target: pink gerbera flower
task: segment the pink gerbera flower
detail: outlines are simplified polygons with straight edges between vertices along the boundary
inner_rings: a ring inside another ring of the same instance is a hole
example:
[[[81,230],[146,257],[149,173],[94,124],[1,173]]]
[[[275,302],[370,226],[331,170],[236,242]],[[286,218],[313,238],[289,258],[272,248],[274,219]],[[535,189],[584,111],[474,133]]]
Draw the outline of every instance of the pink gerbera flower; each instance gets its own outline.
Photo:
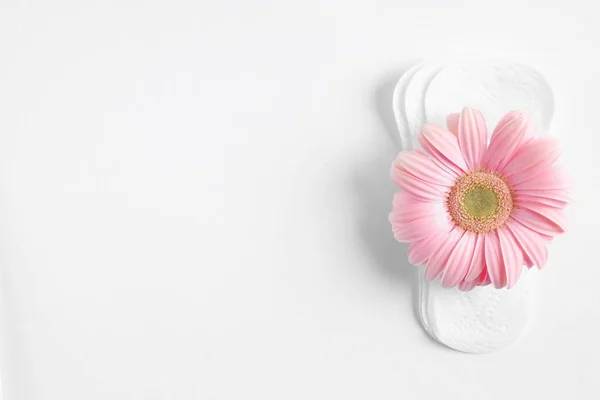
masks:
[[[394,198],[390,221],[397,241],[410,243],[408,258],[413,265],[425,265],[427,280],[440,279],[443,287],[450,288],[458,285],[459,289],[467,291],[478,285],[492,284],[497,288],[514,286],[518,280],[523,266],[543,268],[547,258],[546,244],[566,229],[565,207],[569,201],[568,180],[554,163],[560,155],[558,141],[546,136],[534,137],[535,128],[532,120],[521,112],[510,112],[502,118],[493,132],[488,146],[486,124],[480,112],[466,107],[460,114],[453,114],[448,117],[448,130],[438,126],[424,125],[418,136],[422,149],[400,153],[392,165],[392,178],[401,190]]]

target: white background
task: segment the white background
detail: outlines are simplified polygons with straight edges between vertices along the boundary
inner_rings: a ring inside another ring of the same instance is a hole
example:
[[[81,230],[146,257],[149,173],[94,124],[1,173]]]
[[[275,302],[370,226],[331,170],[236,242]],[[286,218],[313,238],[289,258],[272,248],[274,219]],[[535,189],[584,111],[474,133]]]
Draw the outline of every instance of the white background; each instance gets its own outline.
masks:
[[[600,222],[600,26],[594,1],[311,1],[4,1],[0,5],[0,256],[5,323],[2,370],[7,400],[260,399],[598,399],[600,395],[600,276],[597,229]],[[396,151],[391,137],[396,132],[391,111],[392,85],[411,62],[419,58],[459,53],[503,57],[529,64],[544,73],[556,92],[556,113],[553,129],[564,142],[564,161],[577,181],[577,203],[571,211],[571,232],[550,245],[550,261],[542,274],[542,295],[530,332],[514,346],[483,356],[460,354],[432,342],[420,327],[413,310],[414,268],[406,265],[406,247],[394,242],[387,219],[394,188],[387,173]]]

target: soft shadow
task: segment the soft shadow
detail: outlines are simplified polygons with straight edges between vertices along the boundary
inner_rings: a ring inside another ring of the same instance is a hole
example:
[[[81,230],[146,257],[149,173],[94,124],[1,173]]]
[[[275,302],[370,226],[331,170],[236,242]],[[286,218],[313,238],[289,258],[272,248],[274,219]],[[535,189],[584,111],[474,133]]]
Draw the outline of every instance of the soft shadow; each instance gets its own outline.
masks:
[[[400,149],[401,143],[392,107],[393,92],[398,79],[416,62],[411,62],[383,76],[374,93],[374,107],[376,112],[380,117],[386,132],[375,130],[375,134],[387,134],[389,141],[374,154],[369,155],[361,165],[353,179],[353,187],[358,203],[358,216],[359,234],[365,247],[374,261],[377,271],[397,290],[405,293],[412,292],[413,316],[421,324],[418,309],[418,270],[409,263],[407,257],[408,245],[399,243],[394,239],[388,217],[392,207],[392,199],[396,189],[390,178],[390,169],[391,163]]]
[[[390,166],[398,152],[402,151],[400,138],[392,106],[393,91],[400,77],[419,60],[415,60],[383,76],[375,89],[373,101],[374,110],[380,118],[384,129],[373,130],[376,135],[387,135],[388,141],[377,141],[383,143],[374,153],[367,155],[361,153],[362,162],[352,180],[352,188],[358,205],[357,218],[359,236],[369,256],[373,259],[376,270],[397,292],[411,299],[414,320],[424,329],[426,340],[448,349],[430,335],[424,327],[419,314],[419,269],[408,262],[408,244],[398,242],[394,239],[388,217],[392,209],[392,198],[398,190],[390,178]]]

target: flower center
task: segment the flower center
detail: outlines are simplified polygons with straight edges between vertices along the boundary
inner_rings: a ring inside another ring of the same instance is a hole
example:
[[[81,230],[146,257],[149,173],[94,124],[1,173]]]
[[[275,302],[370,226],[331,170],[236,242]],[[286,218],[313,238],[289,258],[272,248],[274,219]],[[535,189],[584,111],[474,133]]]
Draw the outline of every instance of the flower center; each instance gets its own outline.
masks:
[[[498,200],[494,191],[484,186],[475,186],[464,195],[463,202],[464,211],[473,217],[478,218],[482,218],[489,217],[495,214],[498,206]]]
[[[481,171],[474,171],[458,179],[450,191],[447,201],[447,209],[454,223],[466,230],[478,233],[486,233],[503,226],[513,209],[513,200],[510,188],[504,179],[496,173]]]

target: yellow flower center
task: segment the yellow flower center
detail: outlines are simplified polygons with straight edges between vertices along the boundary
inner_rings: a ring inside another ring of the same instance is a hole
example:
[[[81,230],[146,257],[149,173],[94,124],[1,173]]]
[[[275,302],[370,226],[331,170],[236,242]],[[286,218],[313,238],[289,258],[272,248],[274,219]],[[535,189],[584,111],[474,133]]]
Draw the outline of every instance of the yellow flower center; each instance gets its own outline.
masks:
[[[464,211],[473,217],[478,218],[483,218],[492,216],[497,212],[498,204],[498,199],[494,191],[484,186],[475,186],[464,195],[463,203]]]
[[[503,177],[493,172],[481,171],[473,171],[459,178],[449,192],[446,202],[447,210],[453,222],[457,225],[466,230],[478,233],[488,233],[504,225],[513,210],[513,197],[511,189]]]

